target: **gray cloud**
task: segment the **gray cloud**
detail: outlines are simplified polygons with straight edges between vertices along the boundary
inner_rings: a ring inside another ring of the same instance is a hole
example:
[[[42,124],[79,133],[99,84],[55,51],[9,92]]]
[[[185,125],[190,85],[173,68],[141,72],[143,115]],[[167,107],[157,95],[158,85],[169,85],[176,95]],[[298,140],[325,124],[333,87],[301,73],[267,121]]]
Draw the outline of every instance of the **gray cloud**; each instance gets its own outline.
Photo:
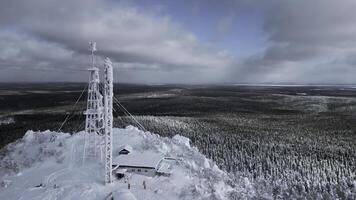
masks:
[[[356,12],[356,1],[350,0],[339,1],[327,0],[317,0],[313,1],[305,0],[292,1],[274,0],[260,7],[264,15],[264,24],[263,29],[268,36],[267,45],[265,49],[257,55],[247,59],[241,64],[244,67],[235,69],[236,74],[241,73],[245,74],[244,79],[249,82],[272,82],[276,83],[280,82],[299,83],[355,83],[354,78],[348,74],[356,74],[356,66],[347,58],[355,56],[356,44]],[[251,6],[258,6],[255,1]]]
[[[256,0],[206,1],[197,1],[192,8],[196,16],[205,11],[222,13],[222,18],[217,19],[217,33],[222,37],[235,26],[235,19],[239,17],[240,12],[249,9],[260,12],[263,22],[262,30],[267,38],[265,46],[260,47],[261,52],[248,58],[236,58],[232,52],[217,49],[199,40],[199,36],[193,34],[161,10],[166,8],[158,3],[154,10],[145,10],[137,7],[134,1],[66,0],[62,1],[52,0],[0,1],[0,81],[62,81],[87,80],[86,73],[79,71],[86,68],[88,63],[87,48],[88,41],[94,40],[98,43],[99,55],[111,57],[115,64],[117,80],[128,82],[206,83],[223,82],[260,82],[327,83],[355,83],[351,74],[356,74],[356,12],[356,1],[352,0],[335,1],[331,0],[297,0],[273,0],[260,2]]]
[[[219,19],[217,26],[217,30],[218,36],[219,38],[223,38],[230,30],[234,22],[235,14],[234,12],[230,11]]]
[[[131,75],[122,79],[129,81],[135,78],[136,69],[146,70],[170,71],[174,73],[168,74],[170,82],[178,82],[182,80],[180,75],[189,74],[197,68],[202,69],[200,73],[194,74],[202,79],[218,68],[225,68],[234,60],[210,46],[201,42],[192,34],[182,28],[167,16],[160,16],[152,12],[146,12],[131,5],[119,2],[106,2],[95,0],[39,1],[41,0],[23,1],[16,0],[7,2],[0,2],[0,22],[3,28],[0,34],[0,40],[5,51],[1,52],[3,67],[12,65],[13,68],[32,67],[47,69],[82,68],[85,64],[88,41],[95,40],[98,44],[99,54],[111,57],[113,61],[122,63],[123,70],[132,71],[125,73]],[[153,71],[151,76],[139,81],[160,81]],[[6,41],[10,34],[12,41]],[[20,76],[16,79],[20,80],[24,77]],[[215,75],[215,79],[220,78]]]

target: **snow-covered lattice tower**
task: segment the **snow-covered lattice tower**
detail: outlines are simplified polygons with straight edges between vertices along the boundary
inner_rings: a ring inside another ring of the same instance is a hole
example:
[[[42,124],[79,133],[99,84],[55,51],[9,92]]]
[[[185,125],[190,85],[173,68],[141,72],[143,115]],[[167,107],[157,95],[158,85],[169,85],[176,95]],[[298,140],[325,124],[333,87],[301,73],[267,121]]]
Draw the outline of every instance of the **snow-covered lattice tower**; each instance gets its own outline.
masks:
[[[96,42],[90,42],[90,46],[89,50],[91,51],[91,67],[89,68],[90,74],[88,90],[87,108],[84,114],[86,115],[85,130],[83,161],[88,158],[92,158],[96,157],[98,148],[101,144],[101,140],[99,135],[103,135],[104,127],[104,114],[103,97],[99,89],[100,88],[99,69],[95,65],[95,57],[94,53],[96,50]]]
[[[104,77],[104,101],[105,119],[104,117],[105,123],[104,129],[105,131],[105,183],[110,183],[113,181],[112,172],[112,138],[113,116],[113,71],[112,64],[109,58],[106,58],[105,61],[104,66],[105,70]]]

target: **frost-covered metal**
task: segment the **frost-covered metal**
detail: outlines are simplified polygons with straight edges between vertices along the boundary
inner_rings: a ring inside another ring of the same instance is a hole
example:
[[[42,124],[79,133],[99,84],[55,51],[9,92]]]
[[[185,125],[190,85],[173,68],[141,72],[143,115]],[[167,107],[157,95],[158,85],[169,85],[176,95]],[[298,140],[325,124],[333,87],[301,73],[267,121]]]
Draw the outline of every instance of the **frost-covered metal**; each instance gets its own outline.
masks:
[[[103,97],[99,89],[100,88],[99,69],[95,65],[95,57],[94,53],[96,50],[96,43],[91,41],[89,50],[91,51],[91,66],[88,70],[90,71],[89,84],[88,89],[87,108],[84,114],[86,115],[85,128],[85,138],[84,147],[83,160],[90,158],[95,158],[98,152],[97,151],[100,144],[100,135],[103,135],[104,125],[104,114]]]
[[[113,181],[112,172],[112,138],[113,116],[113,112],[112,114],[113,108],[113,71],[112,64],[109,58],[105,58],[104,69],[105,70],[104,77],[104,102],[105,118],[104,116],[105,122],[104,130],[105,132],[105,183],[110,183]]]
[[[83,160],[84,161],[89,158],[96,157],[100,148],[101,160],[103,157],[103,149],[105,153],[105,158],[104,162],[105,168],[105,183],[110,183],[113,181],[112,172],[112,146],[113,111],[113,72],[112,63],[109,58],[105,58],[104,69],[103,91],[100,94],[100,88],[99,69],[95,65],[95,57],[94,53],[96,50],[96,43],[91,41],[89,50],[91,51],[91,65],[88,91],[87,108],[85,112],[86,117],[85,134],[85,138]]]

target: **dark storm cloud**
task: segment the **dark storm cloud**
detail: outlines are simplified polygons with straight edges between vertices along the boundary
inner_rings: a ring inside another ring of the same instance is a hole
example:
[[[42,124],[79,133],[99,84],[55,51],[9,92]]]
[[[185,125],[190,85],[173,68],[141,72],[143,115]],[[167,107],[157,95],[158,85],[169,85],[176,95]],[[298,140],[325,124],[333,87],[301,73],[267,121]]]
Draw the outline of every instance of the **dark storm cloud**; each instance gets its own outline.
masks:
[[[219,82],[269,82],[322,83],[348,83],[355,82],[350,74],[356,74],[355,64],[356,50],[356,0],[335,1],[331,0],[279,0],[259,1],[255,0],[207,1],[197,0],[190,8],[189,1],[183,1],[181,6],[186,6],[198,19],[199,13],[206,12],[217,13],[216,33],[221,37],[233,29],[242,12],[246,14],[249,9],[259,12],[263,22],[261,29],[265,35],[266,41],[258,54],[246,58],[238,57],[232,52],[216,49],[210,44],[203,43],[200,39],[201,35],[195,35],[179,24],[179,16],[171,16],[164,12],[167,2],[154,1],[156,9],[150,10],[137,6],[145,2],[135,1],[65,0],[61,1],[53,0],[0,1],[0,81],[34,81],[87,80],[86,75],[76,70],[87,68],[87,42],[93,40],[98,43],[99,55],[108,56],[115,62],[116,71],[120,81],[200,83]],[[235,39],[239,40],[238,34]]]
[[[98,43],[99,55],[110,56],[115,62],[120,62],[124,70],[139,69],[170,71],[180,70],[182,74],[189,73],[195,68],[201,68],[206,69],[207,73],[199,73],[209,78],[209,73],[217,68],[223,68],[229,65],[231,58],[207,45],[200,42],[194,35],[183,29],[167,16],[160,16],[152,12],[146,12],[135,7],[130,4],[112,1],[87,0],[47,1],[34,0],[30,1],[21,1],[16,0],[7,2],[2,1],[0,7],[0,21],[2,28],[0,34],[3,50],[0,50],[3,62],[10,62],[14,67],[35,66],[39,68],[52,68],[56,69],[84,67],[88,41],[94,40]],[[154,81],[161,78],[152,73],[150,77],[145,80]],[[185,80],[181,77],[171,77],[171,82]],[[6,39],[10,34],[12,38],[11,42]],[[21,80],[22,76],[17,78]]]

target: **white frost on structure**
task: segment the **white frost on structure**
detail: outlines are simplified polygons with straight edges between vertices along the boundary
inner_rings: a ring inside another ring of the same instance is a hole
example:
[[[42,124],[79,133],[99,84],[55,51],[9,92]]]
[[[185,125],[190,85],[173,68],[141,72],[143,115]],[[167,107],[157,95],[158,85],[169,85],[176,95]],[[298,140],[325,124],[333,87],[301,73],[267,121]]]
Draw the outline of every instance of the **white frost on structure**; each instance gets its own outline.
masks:
[[[104,111],[105,109],[104,118],[105,124],[104,128],[105,136],[105,183],[110,183],[113,181],[112,172],[112,140],[113,118],[113,71],[112,64],[109,58],[106,58],[105,61],[104,66],[105,70],[104,75]]]
[[[106,58],[104,65],[103,96],[100,92],[100,88],[99,69],[95,65],[95,58],[94,53],[96,50],[96,43],[91,41],[89,50],[91,51],[91,65],[88,91],[87,108],[85,112],[86,118],[84,147],[83,154],[83,163],[88,158],[95,158],[97,155],[97,150],[100,149],[100,153],[101,161],[103,158],[103,150],[105,153],[105,158],[104,162],[105,172],[105,183],[110,183],[113,181],[112,168],[112,138],[113,116],[112,112],[113,108],[113,71],[112,64],[109,58]]]
[[[90,71],[90,75],[88,89],[87,108],[84,114],[86,115],[85,128],[85,132],[86,134],[84,144],[85,142],[83,153],[83,162],[89,158],[96,158],[97,154],[98,148],[101,148],[102,143],[100,135],[103,135],[104,129],[104,114],[103,97],[100,91],[99,69],[95,65],[95,58],[94,53],[96,50],[96,43],[91,41],[89,50],[91,51],[91,68],[87,69]]]
[[[88,161],[83,166],[81,160],[84,136],[84,131],[72,135],[47,131],[43,132],[36,132],[28,131],[24,138],[8,145],[4,150],[5,154],[0,159],[0,184],[0,199],[85,199],[91,200],[98,199],[105,199],[111,192],[118,196],[130,196],[137,199],[155,200],[164,199],[176,200],[181,199],[227,199],[230,192],[238,190],[242,194],[248,194],[254,191],[243,191],[239,188],[229,186],[231,181],[228,175],[217,167],[215,163],[208,159],[195,148],[187,145],[187,139],[181,136],[176,136],[175,139],[166,138],[147,132],[143,132],[132,126],[125,129],[113,128],[113,152],[118,152],[123,145],[130,145],[135,153],[146,152],[140,159],[148,159],[156,156],[177,158],[181,161],[175,165],[170,177],[159,176],[148,177],[137,174],[131,174],[129,181],[131,185],[130,191],[124,179],[116,180],[111,184],[103,185],[102,175],[104,171],[103,165],[95,161]],[[49,142],[52,135],[56,135],[55,142]],[[147,190],[143,189],[143,181],[147,182]],[[114,154],[114,158],[120,155]]]

